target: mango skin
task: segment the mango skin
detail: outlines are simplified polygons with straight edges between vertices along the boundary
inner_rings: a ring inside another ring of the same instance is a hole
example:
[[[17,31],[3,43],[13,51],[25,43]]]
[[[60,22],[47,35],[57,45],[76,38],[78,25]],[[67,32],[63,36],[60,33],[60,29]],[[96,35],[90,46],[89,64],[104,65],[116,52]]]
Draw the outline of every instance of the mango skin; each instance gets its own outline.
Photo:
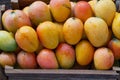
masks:
[[[39,66],[43,69],[58,69],[59,67],[59,65],[56,57],[54,51],[53,51],[50,49],[43,49],[38,53],[37,58],[37,62]]]
[[[56,49],[55,52],[56,50],[56,56],[59,64],[61,68],[65,69],[69,69],[70,68],[74,65],[75,59],[75,52],[74,48],[70,45],[66,43],[60,43]]]
[[[99,47],[104,46],[107,42],[109,37],[108,37],[109,35],[109,31],[108,27],[106,23],[103,19],[96,17],[92,17],[88,19],[87,20],[84,25],[84,29],[85,33],[86,34],[88,39],[94,47]]]
[[[40,23],[46,21],[52,21],[52,19],[49,7],[48,6],[45,2],[41,1],[36,1],[34,2],[29,6],[28,13],[31,20],[34,25],[38,26],[39,24]]]
[[[54,19],[55,19],[55,21],[59,22],[63,22],[70,16],[71,12],[71,5],[70,0],[50,0],[49,6]],[[64,15],[64,16],[63,17],[63,15]]]
[[[112,25],[112,29],[114,36],[118,38],[119,40],[120,38],[120,31],[119,33],[120,29],[120,13],[116,12]]]
[[[116,38],[114,38],[110,40],[108,44],[108,49],[109,47],[112,51],[114,55],[115,60],[119,60],[120,58],[120,40]]]
[[[2,21],[4,29],[14,33],[18,30],[16,29],[18,29],[23,26],[31,26],[31,22],[28,16],[21,10],[7,10],[3,13],[2,17]]]
[[[16,50],[17,48],[18,47],[16,42],[13,36],[13,34],[4,30],[1,30],[0,33],[0,48],[1,50],[11,52]]]
[[[63,34],[63,24],[61,23],[55,23],[58,31],[59,38],[59,42],[65,42]]]
[[[99,17],[103,19],[104,21],[105,19],[105,21],[109,27],[112,25],[112,21],[113,21],[115,15],[116,9],[115,3],[111,0],[101,0],[97,1],[97,2],[94,7],[94,12],[96,17]],[[109,13],[109,14],[108,15],[108,13]]]
[[[37,50],[39,45],[39,40],[36,32],[32,27],[28,26],[24,26],[19,29],[17,31],[15,35],[15,39],[19,47],[25,51],[29,52],[33,52]]]
[[[29,52],[26,52],[22,50],[19,52],[18,51],[17,58],[17,63],[19,64],[20,68],[25,69],[36,69],[37,67],[37,65],[36,56],[34,52],[33,53]]]
[[[75,47],[76,55],[76,60],[78,63],[79,64],[83,66],[90,64],[92,62],[94,55],[94,48],[90,42],[86,40],[84,40],[80,41]],[[87,50],[86,51],[86,49],[87,49]]]
[[[8,66],[14,67],[17,61],[16,59],[16,55],[14,53],[10,52],[1,52],[0,55],[0,66],[3,68],[5,68],[6,64]]]
[[[96,50],[94,54],[94,65],[97,70],[107,70],[111,68],[113,66],[114,62],[114,57],[113,53],[110,49],[105,47],[103,47],[96,49]]]
[[[50,21],[46,21],[38,25],[37,29],[37,33],[40,41],[45,48],[51,49],[55,49],[59,43],[58,27],[57,29],[56,24]]]
[[[69,18],[65,21],[63,28],[63,34],[65,41],[69,44],[74,45],[78,43],[81,39],[83,34],[83,23],[80,19],[73,17]],[[74,37],[74,38],[73,39],[73,37]]]

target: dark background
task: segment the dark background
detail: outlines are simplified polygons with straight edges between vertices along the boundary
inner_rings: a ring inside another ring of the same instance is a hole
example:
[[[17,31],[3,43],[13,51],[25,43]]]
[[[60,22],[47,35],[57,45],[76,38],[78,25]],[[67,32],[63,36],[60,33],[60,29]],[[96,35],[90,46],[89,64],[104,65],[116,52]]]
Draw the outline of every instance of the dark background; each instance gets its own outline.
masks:
[[[3,4],[7,5],[6,6],[6,9],[9,9],[11,7],[10,2],[10,0],[0,0],[0,5]]]

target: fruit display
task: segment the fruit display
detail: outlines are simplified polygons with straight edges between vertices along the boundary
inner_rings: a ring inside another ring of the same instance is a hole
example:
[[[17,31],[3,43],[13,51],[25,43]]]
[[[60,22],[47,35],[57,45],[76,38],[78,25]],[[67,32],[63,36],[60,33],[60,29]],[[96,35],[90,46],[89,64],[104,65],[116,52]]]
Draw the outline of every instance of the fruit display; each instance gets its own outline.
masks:
[[[15,68],[26,69],[81,69],[110,70],[115,64],[116,66],[115,62],[120,60],[120,25],[120,14],[117,10],[115,2],[111,0],[75,0],[74,2],[69,0],[50,0],[48,4],[42,1],[36,1],[32,2],[29,6],[26,6],[22,9],[11,10],[7,10],[2,14],[2,18],[3,30],[0,30],[0,51],[1,49],[0,58],[0,64],[4,69],[6,65],[11,66]],[[119,64],[116,65],[119,66]]]

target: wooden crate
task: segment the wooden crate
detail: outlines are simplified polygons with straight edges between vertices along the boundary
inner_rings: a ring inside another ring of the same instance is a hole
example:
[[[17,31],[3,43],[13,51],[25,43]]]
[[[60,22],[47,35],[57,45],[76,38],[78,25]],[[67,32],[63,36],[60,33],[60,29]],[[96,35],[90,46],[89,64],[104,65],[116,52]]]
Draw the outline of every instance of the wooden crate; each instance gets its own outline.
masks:
[[[0,72],[0,80],[119,80],[119,75],[120,77],[119,73],[120,69],[115,67],[111,70],[90,70],[74,69],[15,69],[11,67],[7,67],[4,69],[0,68],[1,69]],[[20,4],[19,1],[20,0],[11,0],[11,2],[12,6],[11,4],[12,9],[20,9],[20,8],[22,9]],[[0,17],[1,20],[2,11],[4,11],[4,8],[5,4],[4,6],[2,5],[0,5]],[[2,30],[2,24],[0,21],[0,27]],[[27,0],[30,1],[34,1],[32,0]],[[29,5],[27,4],[28,5],[23,5],[25,6]],[[24,1],[26,0],[22,0]],[[2,9],[1,7],[2,7],[3,7]]]

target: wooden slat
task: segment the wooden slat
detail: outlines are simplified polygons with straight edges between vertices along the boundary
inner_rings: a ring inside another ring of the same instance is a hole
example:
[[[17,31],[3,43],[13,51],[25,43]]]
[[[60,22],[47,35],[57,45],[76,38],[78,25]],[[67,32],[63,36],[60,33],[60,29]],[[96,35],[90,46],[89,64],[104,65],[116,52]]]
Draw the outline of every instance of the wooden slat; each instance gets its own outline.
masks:
[[[120,72],[120,67],[116,66],[115,67],[114,65],[113,70]]]
[[[55,74],[94,74],[99,75],[97,74],[104,75],[109,75],[107,74],[112,75],[117,75],[116,71],[110,70],[73,70],[59,69],[6,69],[4,70],[8,73],[21,73],[19,74],[24,73],[30,74],[33,73],[31,74],[35,73],[36,75],[36,73],[47,74],[52,74],[50,73]]]
[[[58,80],[59,77],[59,80],[75,80],[79,79],[81,80],[81,79],[85,80],[89,79],[94,80],[116,80],[119,74],[115,71],[113,70],[105,70],[107,71],[103,70],[105,71],[101,70],[76,70],[78,69],[74,70],[71,70],[67,69],[69,70],[63,69],[5,69],[5,72],[9,79],[12,80],[21,80],[19,79],[26,80],[28,79],[33,80],[47,80],[51,79],[54,80]]]

